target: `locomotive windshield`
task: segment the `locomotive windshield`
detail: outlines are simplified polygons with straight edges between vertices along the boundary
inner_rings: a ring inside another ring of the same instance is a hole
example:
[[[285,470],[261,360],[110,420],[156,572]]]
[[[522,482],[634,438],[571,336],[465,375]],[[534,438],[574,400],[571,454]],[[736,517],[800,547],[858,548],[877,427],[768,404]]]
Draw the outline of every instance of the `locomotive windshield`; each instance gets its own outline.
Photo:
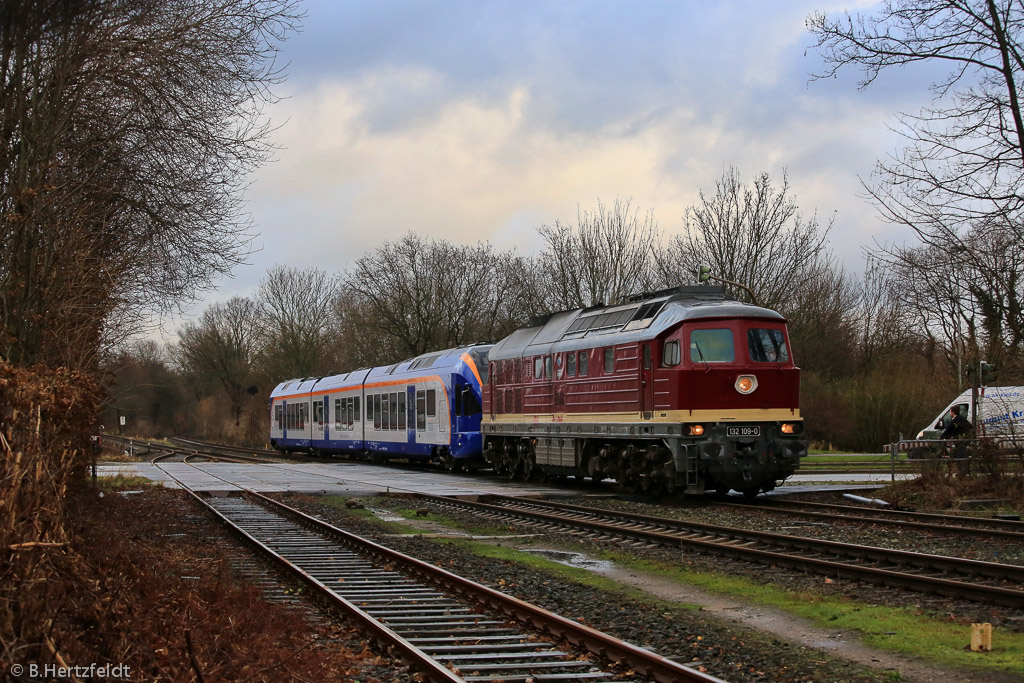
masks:
[[[747,333],[748,344],[750,359],[755,362],[765,362],[784,363],[788,361],[788,351],[782,330],[776,329],[760,329],[750,328]]]
[[[729,329],[694,329],[690,335],[690,361],[697,363],[732,363],[735,359],[733,332]]]

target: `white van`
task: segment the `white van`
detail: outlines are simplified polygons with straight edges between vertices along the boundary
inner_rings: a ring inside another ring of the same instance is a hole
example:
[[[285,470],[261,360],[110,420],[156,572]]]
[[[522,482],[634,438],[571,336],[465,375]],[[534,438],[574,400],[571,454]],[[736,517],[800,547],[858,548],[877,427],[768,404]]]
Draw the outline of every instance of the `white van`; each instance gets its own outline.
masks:
[[[974,422],[976,437],[997,437],[1015,444],[1024,444],[1024,386],[1008,386],[1006,387],[983,387],[979,389],[979,396],[977,416],[972,418],[971,409],[972,390],[967,390],[956,398],[926,427],[918,433],[917,439],[931,439],[940,438],[942,432],[948,425],[951,418],[950,410],[954,406],[960,406],[960,414]]]

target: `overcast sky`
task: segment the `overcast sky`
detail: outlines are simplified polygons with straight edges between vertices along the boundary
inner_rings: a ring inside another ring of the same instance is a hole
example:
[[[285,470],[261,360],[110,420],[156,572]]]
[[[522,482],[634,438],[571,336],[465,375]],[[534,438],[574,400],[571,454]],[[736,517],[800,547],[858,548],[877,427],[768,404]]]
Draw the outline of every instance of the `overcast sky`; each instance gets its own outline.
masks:
[[[574,222],[577,210],[630,197],[641,212],[652,208],[663,235],[681,231],[684,211],[732,165],[748,183],[762,170],[779,180],[786,169],[796,201],[806,215],[837,216],[830,244],[850,270],[860,271],[863,247],[906,237],[881,221],[863,198],[859,178],[869,178],[876,160],[898,149],[899,139],[888,130],[898,111],[916,112],[927,103],[934,74],[910,69],[887,74],[864,92],[856,89],[856,71],[837,80],[810,81],[821,65],[804,22],[811,11],[869,10],[874,2],[767,1],[435,0],[306,0],[303,30],[282,46],[288,79],[275,90],[285,98],[270,109],[278,160],[256,174],[248,200],[258,233],[250,261],[192,309],[197,315],[208,302],[251,293],[274,264],[341,272],[361,255],[411,230],[460,243],[484,241],[530,254],[542,247],[535,227],[558,220]]]

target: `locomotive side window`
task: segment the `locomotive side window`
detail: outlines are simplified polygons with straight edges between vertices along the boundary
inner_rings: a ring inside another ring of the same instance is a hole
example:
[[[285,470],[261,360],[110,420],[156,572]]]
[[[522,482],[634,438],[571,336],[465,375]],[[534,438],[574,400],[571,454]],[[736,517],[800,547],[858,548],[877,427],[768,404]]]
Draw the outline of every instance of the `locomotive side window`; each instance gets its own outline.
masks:
[[[615,369],[615,365],[614,348],[606,348],[604,351],[604,371],[607,375],[613,373]]]
[[[432,417],[436,415],[436,390],[431,389],[426,391],[426,414],[428,417]]]
[[[566,363],[566,371],[568,377],[574,377],[576,374],[576,359],[577,357],[575,352],[571,352],[567,354]]]
[[[788,351],[782,331],[777,329],[752,329],[748,330],[747,336],[750,359],[755,362],[768,362],[783,363],[788,361]]]
[[[544,379],[552,379],[553,370],[552,357],[548,355],[544,357]]]
[[[665,343],[662,356],[662,365],[665,367],[670,367],[678,365],[680,362],[680,345],[678,340],[673,340]]]
[[[580,351],[578,360],[579,374],[581,376],[588,376],[589,356],[589,351]]]
[[[534,379],[540,379],[543,374],[543,359],[541,356],[537,356],[534,360]]]
[[[728,329],[697,329],[690,332],[690,361],[696,363],[727,363],[734,362],[735,358],[734,344],[732,331]]]

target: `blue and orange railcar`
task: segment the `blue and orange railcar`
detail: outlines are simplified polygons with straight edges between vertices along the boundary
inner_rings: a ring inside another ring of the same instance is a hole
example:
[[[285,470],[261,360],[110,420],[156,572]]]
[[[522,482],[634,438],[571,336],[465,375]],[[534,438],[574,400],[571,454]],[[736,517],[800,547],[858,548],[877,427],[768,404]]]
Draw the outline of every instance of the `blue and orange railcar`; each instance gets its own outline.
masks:
[[[388,366],[365,368],[348,373],[312,378],[299,378],[280,383],[271,394],[270,439],[275,448],[286,451],[306,451],[319,454],[365,454],[376,460],[399,458],[414,461],[438,461],[453,470],[481,465],[481,389],[489,345],[474,345],[425,354]]]

